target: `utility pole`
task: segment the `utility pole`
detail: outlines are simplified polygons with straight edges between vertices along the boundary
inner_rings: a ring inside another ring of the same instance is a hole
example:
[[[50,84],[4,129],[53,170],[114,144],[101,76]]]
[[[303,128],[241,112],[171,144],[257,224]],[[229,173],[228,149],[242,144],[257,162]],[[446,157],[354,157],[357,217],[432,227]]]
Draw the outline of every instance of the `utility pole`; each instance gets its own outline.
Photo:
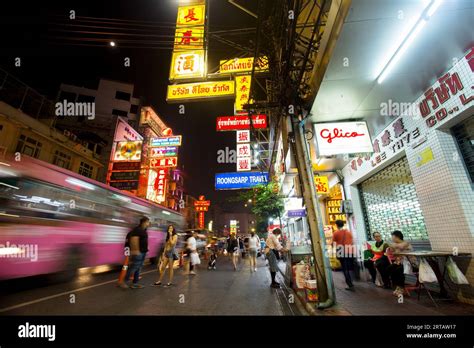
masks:
[[[307,219],[310,231],[311,245],[314,256],[317,286],[319,297],[319,308],[325,308],[329,307],[335,303],[335,294],[330,265],[327,257],[324,232],[322,221],[322,215],[316,193],[312,167],[305,135],[304,126],[299,120],[292,115],[292,124],[294,139],[293,137],[294,150],[300,183],[302,187],[303,200],[307,210]]]

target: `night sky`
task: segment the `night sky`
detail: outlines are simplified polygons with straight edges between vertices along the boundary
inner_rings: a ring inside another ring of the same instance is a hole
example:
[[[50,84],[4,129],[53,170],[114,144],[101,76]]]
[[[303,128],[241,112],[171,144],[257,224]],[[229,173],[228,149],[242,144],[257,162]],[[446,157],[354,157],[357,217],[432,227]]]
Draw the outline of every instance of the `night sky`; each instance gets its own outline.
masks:
[[[167,104],[165,99],[172,48],[162,49],[152,48],[151,40],[166,40],[171,42],[173,38],[143,38],[147,42],[139,48],[125,48],[117,36],[109,35],[118,44],[113,48],[106,43],[99,47],[90,47],[66,44],[60,37],[74,37],[69,26],[64,25],[71,9],[76,11],[76,16],[135,20],[145,24],[149,21],[152,34],[173,35],[177,9],[177,0],[82,1],[46,1],[15,1],[6,8],[3,0],[0,12],[0,67],[51,99],[56,97],[60,84],[64,83],[95,88],[100,77],[135,84],[135,97],[144,97],[144,105],[151,105],[176,134],[183,134],[183,144],[180,151],[180,161],[187,175],[185,182],[186,191],[195,196],[202,194],[216,202],[224,202],[229,195],[234,195],[232,191],[218,192],[214,191],[214,173],[235,171],[235,164],[217,164],[217,151],[226,147],[235,148],[235,132],[215,132],[215,122],[218,115],[233,115],[233,100],[185,103],[185,115],[178,114],[178,104]],[[222,0],[210,0],[210,31],[256,26],[255,19]],[[209,54],[208,68],[216,67],[219,60],[233,57],[240,52],[229,46],[213,44]],[[131,68],[123,67],[123,57],[131,57]],[[22,57],[22,67],[14,67],[14,57]],[[241,42],[248,42],[248,37],[234,37]],[[134,31],[122,30],[127,33]]]

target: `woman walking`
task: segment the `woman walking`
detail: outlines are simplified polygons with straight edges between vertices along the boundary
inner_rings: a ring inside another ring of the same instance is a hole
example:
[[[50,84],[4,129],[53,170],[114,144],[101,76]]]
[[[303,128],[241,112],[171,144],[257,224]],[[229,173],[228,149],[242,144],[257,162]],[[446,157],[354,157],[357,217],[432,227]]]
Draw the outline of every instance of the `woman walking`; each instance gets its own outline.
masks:
[[[240,247],[239,245],[239,241],[237,238],[235,233],[232,233],[229,239],[227,251],[231,254],[234,270],[235,272],[237,269],[237,265],[240,252],[239,251]]]
[[[256,232],[251,232],[251,235],[248,242],[249,255],[249,259],[251,272],[256,272],[257,270],[257,249],[260,244],[260,240],[258,236],[254,233]]]
[[[167,266],[169,267],[169,281],[166,286],[171,286],[172,284],[174,272],[174,261],[178,259],[178,257],[175,249],[178,238],[177,232],[172,224],[168,226],[167,234],[163,256],[163,260],[162,265],[160,271],[160,276],[158,280],[153,285],[157,286],[161,285]]]

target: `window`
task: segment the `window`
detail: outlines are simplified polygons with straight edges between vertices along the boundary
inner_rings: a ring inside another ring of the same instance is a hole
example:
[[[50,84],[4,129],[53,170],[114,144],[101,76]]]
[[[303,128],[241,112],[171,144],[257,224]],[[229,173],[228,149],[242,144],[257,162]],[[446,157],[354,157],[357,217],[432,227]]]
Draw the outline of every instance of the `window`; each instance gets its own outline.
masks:
[[[137,105],[132,104],[130,107],[130,113],[133,114],[138,114],[138,110],[139,106]]]
[[[130,101],[131,95],[132,94],[124,92],[118,91],[116,91],[116,95],[115,98],[121,100]]]
[[[66,169],[70,169],[71,160],[71,156],[60,151],[56,150],[54,155],[53,164]]]
[[[16,152],[18,152],[32,157],[37,158],[39,157],[42,145],[42,143],[24,135],[20,135],[20,137],[17,145]]]
[[[127,111],[117,110],[119,109],[113,109],[112,112],[112,114],[117,116],[128,117],[128,115]]]
[[[90,165],[84,162],[81,162],[80,167],[78,173],[81,175],[85,176],[89,178],[92,178],[93,171],[93,167]]]
[[[95,96],[81,95],[79,95],[77,101],[83,103],[81,102],[94,103],[95,101]]]
[[[452,131],[457,143],[466,168],[472,182],[474,182],[474,119],[472,116],[460,124],[453,127]]]
[[[59,101],[62,102],[65,100],[69,102],[75,102],[76,100],[76,94],[71,92],[62,91],[60,92]]]

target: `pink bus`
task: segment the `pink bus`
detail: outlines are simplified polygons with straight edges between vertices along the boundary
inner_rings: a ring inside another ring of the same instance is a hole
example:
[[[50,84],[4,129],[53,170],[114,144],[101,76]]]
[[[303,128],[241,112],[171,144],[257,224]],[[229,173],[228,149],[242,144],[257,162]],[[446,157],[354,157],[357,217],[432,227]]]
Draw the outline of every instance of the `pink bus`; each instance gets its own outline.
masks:
[[[148,230],[149,238],[149,251],[146,258],[157,258],[165,238],[167,225],[173,224],[179,232],[184,228],[184,217],[176,212],[67,170],[23,155],[21,161],[0,160],[0,280],[55,273],[69,277],[73,276],[78,268],[122,263],[124,259],[124,245],[125,237],[132,227],[138,224],[140,218],[144,215],[151,219],[151,225]]]

